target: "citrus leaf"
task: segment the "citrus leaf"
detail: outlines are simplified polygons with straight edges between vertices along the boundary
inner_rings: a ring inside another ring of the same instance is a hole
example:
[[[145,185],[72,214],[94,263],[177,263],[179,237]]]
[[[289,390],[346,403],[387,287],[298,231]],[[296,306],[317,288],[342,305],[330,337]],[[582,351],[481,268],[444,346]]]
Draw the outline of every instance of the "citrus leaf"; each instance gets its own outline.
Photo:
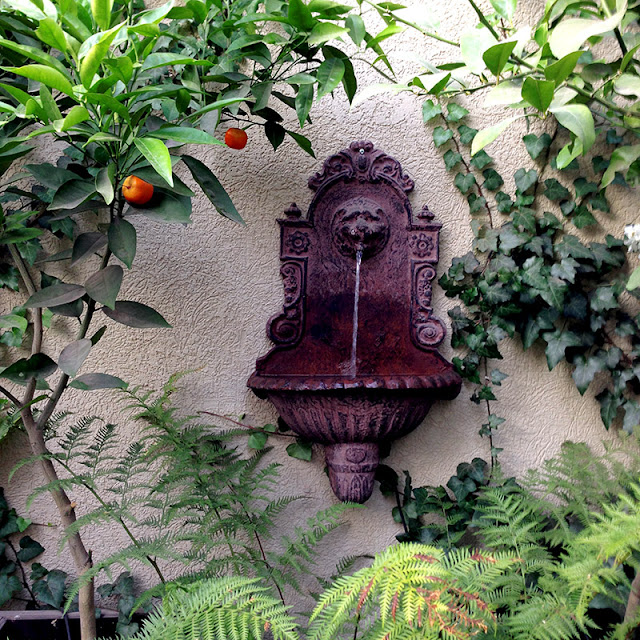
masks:
[[[135,227],[128,221],[117,217],[109,226],[108,235],[108,245],[113,254],[120,260],[130,269],[132,265],[136,252],[137,238]]]
[[[40,64],[31,64],[20,67],[2,67],[5,71],[19,75],[44,84],[51,88],[55,89],[73,98],[74,96],[72,84],[66,76],[56,69]]]
[[[615,178],[616,171],[625,174],[631,164],[637,160],[640,155],[640,144],[638,145],[624,146],[616,148],[612,153],[609,165],[602,178],[600,187],[605,187],[611,183]]]
[[[516,41],[509,41],[497,44],[490,47],[484,51],[482,57],[487,67],[495,76],[499,76],[507,63],[511,54],[517,43]]]
[[[104,199],[107,205],[111,204],[115,196],[113,183],[115,175],[115,164],[111,164],[107,167],[101,168],[97,174],[95,180],[95,186],[96,190]]]
[[[583,153],[589,150],[595,141],[595,130],[593,117],[589,108],[583,105],[571,104],[555,108],[550,109],[558,121],[578,138],[582,144],[582,151]]]
[[[72,302],[82,297],[85,293],[85,289],[81,285],[60,283],[49,286],[37,291],[29,298],[25,304],[26,308],[35,308],[52,307]]]
[[[107,239],[105,235],[99,232],[88,232],[78,236],[75,241],[73,246],[71,260],[71,266],[91,256],[107,245]]]
[[[88,391],[102,389],[110,389],[116,388],[125,389],[128,385],[118,377],[107,374],[99,373],[89,373],[76,377],[69,385],[69,387],[81,390]]]
[[[92,347],[92,341],[89,339],[81,339],[71,343],[64,348],[59,356],[58,365],[63,372],[71,377],[75,376],[83,363],[86,359]]]
[[[88,295],[94,300],[103,304],[112,309],[114,309],[117,296],[120,289],[123,277],[123,269],[118,265],[111,265],[100,270],[89,277],[85,282],[85,289]]]
[[[546,79],[554,82],[556,87],[557,87],[571,74],[583,52],[581,51],[574,51],[566,55],[559,60],[551,64],[545,68],[544,73]]]
[[[148,138],[135,138],[134,143],[136,147],[149,163],[164,180],[171,186],[173,186],[172,166],[171,159],[168,149],[163,142],[157,139],[146,137]]]
[[[244,221],[236,209],[227,193],[217,178],[205,164],[195,158],[184,155],[183,160],[189,169],[193,177],[207,197],[216,208],[219,213],[232,220],[244,225]]]
[[[94,185],[87,181],[77,179],[66,182],[59,187],[54,196],[49,209],[53,210],[58,209],[74,209],[86,201],[90,200],[96,192]]]
[[[540,112],[545,113],[549,107],[553,99],[555,85],[553,81],[547,80],[538,80],[528,76],[524,81],[521,94],[523,99]]]
[[[54,373],[58,367],[56,363],[48,356],[42,353],[36,353],[27,359],[23,358],[15,362],[0,373],[0,378],[5,378],[20,384],[24,383],[31,378],[39,379],[43,379]]]
[[[168,126],[155,130],[147,135],[150,137],[166,140],[170,140],[185,144],[205,144],[220,145],[224,146],[224,142],[205,132],[194,128],[177,126]]]
[[[91,0],[91,11],[96,23],[102,31],[109,29],[111,22],[111,14],[113,6],[113,0]]]
[[[317,94],[317,100],[319,100],[324,96],[332,92],[341,82],[345,72],[345,66],[343,62],[340,58],[333,57],[323,61],[317,70],[318,89]]]
[[[478,132],[473,139],[471,150],[471,155],[475,155],[479,151],[492,142],[511,124],[516,120],[523,116],[514,116],[503,121],[497,124],[479,131]]]
[[[136,328],[170,328],[171,326],[157,311],[141,303],[130,301],[119,301],[114,304],[114,309],[102,308],[103,312],[111,319],[121,324]]]

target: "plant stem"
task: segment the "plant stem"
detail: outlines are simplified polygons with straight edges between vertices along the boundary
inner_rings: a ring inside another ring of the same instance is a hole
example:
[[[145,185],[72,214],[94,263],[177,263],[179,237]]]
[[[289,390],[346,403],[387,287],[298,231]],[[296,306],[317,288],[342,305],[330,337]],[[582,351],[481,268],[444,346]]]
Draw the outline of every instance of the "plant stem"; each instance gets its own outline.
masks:
[[[500,39],[499,34],[495,30],[491,24],[488,21],[483,13],[473,0],[467,0],[477,14],[480,21],[490,32],[498,42]]]
[[[630,592],[625,611],[624,620],[625,623],[629,623],[636,618],[638,611],[640,608],[640,571],[638,571],[635,576],[631,584]],[[629,632],[628,636],[632,637],[633,628]]]
[[[12,551],[16,559],[16,562],[20,570],[23,577],[23,584],[25,588],[28,592],[36,608],[38,607],[37,601],[33,592],[28,583],[27,577],[24,568],[24,566],[18,557],[18,553],[12,543],[9,539],[5,540]]]

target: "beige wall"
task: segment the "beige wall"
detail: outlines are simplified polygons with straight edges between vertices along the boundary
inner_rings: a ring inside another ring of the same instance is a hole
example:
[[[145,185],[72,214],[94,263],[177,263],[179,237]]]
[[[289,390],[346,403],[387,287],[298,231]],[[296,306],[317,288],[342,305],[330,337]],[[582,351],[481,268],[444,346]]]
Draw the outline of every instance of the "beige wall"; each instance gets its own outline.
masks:
[[[131,272],[127,272],[120,297],[145,302],[162,312],[174,328],[170,330],[133,330],[106,321],[110,328],[83,370],[116,374],[133,384],[159,385],[176,370],[203,368],[187,379],[179,401],[185,412],[203,409],[233,416],[246,412],[248,422],[259,425],[276,419],[270,403],[258,399],[244,386],[257,358],[271,348],[265,336],[265,322],[282,306],[282,287],[279,272],[279,231],[275,220],[293,200],[305,211],[312,194],[306,185],[308,176],[321,168],[322,160],[355,140],[367,139],[400,161],[417,185],[411,199],[415,212],[426,202],[442,224],[440,275],[455,256],[465,254],[471,247],[468,207],[446,171],[420,114],[420,102],[412,96],[378,96],[351,110],[342,91],[336,91],[335,99],[326,98],[312,111],[313,123],[303,131],[312,141],[318,160],[307,156],[289,140],[275,154],[258,130],[251,130],[248,147],[239,153],[223,148],[197,148],[192,152],[214,169],[248,224],[244,229],[219,216],[204,197],[194,199],[193,224],[187,227],[161,225],[140,217],[135,221],[138,232],[138,254]],[[510,375],[501,388],[496,412],[508,419],[495,439],[507,474],[518,474],[555,453],[566,438],[598,443],[606,436],[591,389],[581,398],[564,364],[549,373],[541,348],[524,353],[516,342],[504,348],[505,358],[499,368]],[[460,462],[489,455],[489,443],[476,434],[486,414],[468,400],[471,390],[464,388],[457,400],[435,405],[422,426],[394,445],[388,464],[398,470],[410,469],[416,485],[445,482]],[[324,544],[318,571],[329,574],[340,556],[375,551],[393,542],[399,529],[389,515],[393,505],[376,491],[363,510],[347,514],[344,527]],[[275,441],[271,459],[282,462],[280,492],[307,497],[291,506],[283,518],[283,531],[335,501],[324,473],[322,449],[316,449],[311,464],[288,458],[284,452],[285,442]],[[112,392],[71,392],[65,397],[64,407],[81,415],[94,413],[123,424],[130,440],[136,438],[136,426],[128,423],[117,409]],[[443,33],[456,37],[466,25],[474,25],[474,14],[463,0],[422,0],[439,11]],[[513,129],[489,149],[506,179],[519,167],[532,164]],[[434,62],[450,59],[446,46],[416,38],[397,43],[393,56],[399,68],[408,71],[412,64],[405,59],[414,50]],[[7,489],[12,504],[22,511],[26,497],[41,480],[33,470],[21,469]],[[619,234],[624,224],[636,216],[632,193],[617,190],[608,228]],[[24,450],[25,442],[17,435],[0,444],[0,486],[7,486],[7,473]],[[56,527],[32,531],[48,548],[45,564],[69,569],[66,554],[55,556]],[[470,103],[473,125],[480,128],[498,120],[501,114],[494,108],[485,109],[478,93]],[[114,550],[114,532],[101,529],[88,541],[96,559]],[[38,523],[57,523],[58,517],[47,498],[39,498],[29,514]],[[543,2],[521,2],[520,22],[532,24]],[[448,323],[446,310],[456,305],[437,288],[434,301],[439,316]],[[44,349],[55,358],[62,347],[64,330],[58,329],[59,338],[48,336]],[[379,81],[361,64],[356,65],[365,83]],[[449,359],[454,355],[446,343],[441,349]],[[44,157],[52,151],[43,147],[39,152]]]

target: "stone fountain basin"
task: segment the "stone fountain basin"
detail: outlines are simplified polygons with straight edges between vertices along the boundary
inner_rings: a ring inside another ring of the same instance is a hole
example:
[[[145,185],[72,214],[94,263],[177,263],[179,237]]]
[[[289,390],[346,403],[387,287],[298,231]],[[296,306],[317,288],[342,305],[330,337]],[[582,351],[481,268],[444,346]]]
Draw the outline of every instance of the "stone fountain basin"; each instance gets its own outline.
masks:
[[[460,391],[461,379],[451,367],[431,376],[388,376],[348,377],[262,376],[255,373],[248,383],[260,397],[266,397],[272,402],[287,425],[303,438],[325,445],[325,452],[332,489],[340,500],[362,503],[372,494],[375,473],[379,460],[379,443],[405,435],[417,427],[425,418],[434,401],[455,398]]]

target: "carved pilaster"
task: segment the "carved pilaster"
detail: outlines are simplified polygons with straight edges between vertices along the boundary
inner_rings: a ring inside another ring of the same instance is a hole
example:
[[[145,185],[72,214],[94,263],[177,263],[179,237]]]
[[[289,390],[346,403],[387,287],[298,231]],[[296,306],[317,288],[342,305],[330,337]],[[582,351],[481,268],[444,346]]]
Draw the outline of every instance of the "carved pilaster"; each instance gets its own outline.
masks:
[[[284,293],[284,303],[282,312],[273,316],[267,324],[267,335],[276,345],[295,345],[301,337],[304,324],[304,302],[306,287],[306,259],[295,260],[291,259],[283,262],[280,271],[283,279]]]

